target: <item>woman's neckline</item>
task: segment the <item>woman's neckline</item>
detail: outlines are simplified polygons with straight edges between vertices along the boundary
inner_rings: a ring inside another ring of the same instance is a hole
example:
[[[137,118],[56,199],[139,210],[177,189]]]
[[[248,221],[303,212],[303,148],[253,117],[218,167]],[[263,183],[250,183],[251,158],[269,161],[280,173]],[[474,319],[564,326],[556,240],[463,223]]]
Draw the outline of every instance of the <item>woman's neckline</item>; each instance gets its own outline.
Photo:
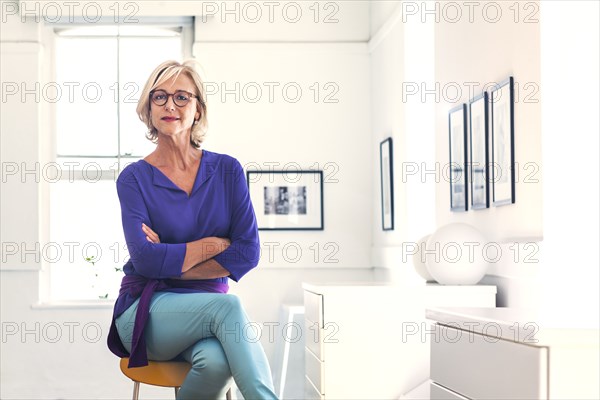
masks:
[[[195,176],[193,185],[189,194],[183,189],[176,184],[158,167],[144,159],[139,159],[149,166],[160,173],[172,186],[185,193],[188,198],[192,195],[196,187],[200,174],[205,154],[205,150],[200,148],[201,154]]]

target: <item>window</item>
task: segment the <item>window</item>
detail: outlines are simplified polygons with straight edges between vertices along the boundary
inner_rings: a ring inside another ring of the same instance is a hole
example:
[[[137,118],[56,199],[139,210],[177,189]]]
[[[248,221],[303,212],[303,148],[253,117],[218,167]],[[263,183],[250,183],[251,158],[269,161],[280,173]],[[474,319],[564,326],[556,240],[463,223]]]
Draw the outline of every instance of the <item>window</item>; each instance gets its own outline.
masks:
[[[55,88],[61,95],[54,104],[55,134],[54,144],[56,161],[61,167],[60,178],[50,184],[50,247],[43,256],[50,263],[50,296],[52,300],[116,298],[122,273],[115,270],[121,268],[128,257],[121,226],[120,211],[115,185],[117,175],[128,163],[137,161],[153,150],[155,146],[145,138],[146,128],[135,112],[139,95],[148,76],[157,65],[168,59],[180,60],[190,56],[192,21],[188,19],[149,24],[98,26],[81,25],[54,29]]]

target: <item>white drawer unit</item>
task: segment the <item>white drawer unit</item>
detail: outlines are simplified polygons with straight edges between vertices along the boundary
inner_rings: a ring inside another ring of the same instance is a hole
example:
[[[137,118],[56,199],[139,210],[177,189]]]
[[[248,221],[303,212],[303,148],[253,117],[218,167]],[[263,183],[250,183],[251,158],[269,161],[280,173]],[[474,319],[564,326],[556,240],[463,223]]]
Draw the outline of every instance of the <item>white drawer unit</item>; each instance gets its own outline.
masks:
[[[425,319],[425,307],[445,305],[495,307],[496,286],[453,286],[429,285],[418,287],[405,287],[371,284],[356,284],[322,285],[304,284],[305,328],[305,397],[324,399],[395,399],[427,379],[429,375],[429,338],[432,333],[430,324]]]
[[[431,379],[440,385],[452,389],[468,398],[477,399],[540,399],[547,398],[547,375],[540,372],[547,370],[548,349],[494,338],[442,325],[435,324],[435,338],[431,340]]]
[[[427,318],[437,321],[431,341],[431,384],[430,391],[432,400],[455,399],[598,399],[599,348],[598,343],[599,333],[597,329],[575,329],[540,320],[533,313],[509,308],[477,309],[444,308],[427,311]]]
[[[306,290],[304,293],[305,317],[305,339],[306,347],[314,354],[317,359],[322,360],[322,337],[324,328],[323,311],[323,296]]]

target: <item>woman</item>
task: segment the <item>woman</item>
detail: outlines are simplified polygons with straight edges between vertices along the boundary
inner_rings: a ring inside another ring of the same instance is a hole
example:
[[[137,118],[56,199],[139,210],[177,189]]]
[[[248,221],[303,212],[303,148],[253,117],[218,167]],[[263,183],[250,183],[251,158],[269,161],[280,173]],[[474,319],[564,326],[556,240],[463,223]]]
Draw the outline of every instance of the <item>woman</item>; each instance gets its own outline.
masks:
[[[261,344],[254,339],[245,341],[246,325],[249,321],[236,296],[226,295],[228,279],[238,280],[258,263],[260,250],[257,226],[241,165],[232,157],[200,149],[206,126],[206,108],[202,82],[191,61],[180,63],[168,60],[156,68],[146,83],[137,106],[139,117],[149,127],[148,138],[157,144],[155,151],[143,159],[126,167],[117,179],[117,189],[121,205],[123,229],[131,258],[124,267],[125,275],[116,304],[108,340],[111,351],[121,357],[130,356],[129,367],[145,366],[149,358],[155,360],[185,359],[193,365],[179,392],[178,398],[222,398],[232,375],[245,399],[275,399],[269,366]]]

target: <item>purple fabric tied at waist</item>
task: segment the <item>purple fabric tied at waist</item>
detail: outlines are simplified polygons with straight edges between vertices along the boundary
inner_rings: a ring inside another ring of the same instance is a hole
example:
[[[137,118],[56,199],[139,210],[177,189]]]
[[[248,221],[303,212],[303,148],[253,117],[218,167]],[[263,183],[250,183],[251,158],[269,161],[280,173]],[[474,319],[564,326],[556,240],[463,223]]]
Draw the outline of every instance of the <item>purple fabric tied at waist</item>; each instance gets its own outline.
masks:
[[[131,347],[131,355],[127,352],[120,339],[115,322],[118,315],[114,311],[112,322],[107,340],[109,349],[116,355],[120,357],[129,357],[128,368],[147,366],[148,362],[144,331],[149,315],[150,304],[154,293],[160,291],[183,293],[227,293],[229,286],[225,283],[212,281],[168,279],[148,279],[138,275],[128,275],[123,278],[120,291],[119,298],[125,296],[136,299],[139,297],[139,301],[135,319]]]

